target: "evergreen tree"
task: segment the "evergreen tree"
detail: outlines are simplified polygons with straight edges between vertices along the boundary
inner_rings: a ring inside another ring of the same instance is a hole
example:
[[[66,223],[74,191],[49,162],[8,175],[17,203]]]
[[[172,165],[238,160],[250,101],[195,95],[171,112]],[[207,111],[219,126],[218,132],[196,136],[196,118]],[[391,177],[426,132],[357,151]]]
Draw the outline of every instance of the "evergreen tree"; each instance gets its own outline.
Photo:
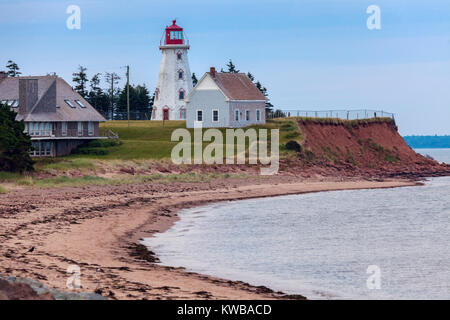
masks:
[[[194,72],[192,75],[192,79],[193,87],[195,87],[197,85],[198,81],[197,77],[196,76]]]
[[[86,88],[88,80],[86,72],[87,68],[84,67],[80,65],[78,68],[78,71],[72,74],[73,75],[73,79],[72,80],[76,85],[74,88],[75,92],[76,90],[84,99],[87,95],[87,91]]]
[[[6,67],[8,70],[7,74],[8,74],[9,77],[16,77],[20,75],[22,73],[18,71],[20,70],[20,69],[16,63],[11,60],[8,60]]]
[[[114,115],[117,110],[117,104],[114,102],[117,100],[118,96],[120,93],[120,89],[116,87],[116,86],[121,78],[115,73],[111,73],[107,72],[106,75],[106,79],[105,79],[108,85],[108,89],[107,92],[110,99],[110,105],[108,109],[108,113],[110,120],[114,119]]]
[[[131,85],[129,87],[130,113],[132,119],[145,118],[144,114],[150,115],[151,105],[151,98],[148,90],[145,85],[139,85],[135,86]],[[127,119],[127,88],[125,84],[124,89],[120,91],[117,103],[117,112],[120,119]]]
[[[103,90],[100,86],[101,78],[101,73],[96,73],[90,81],[90,90],[87,99],[90,104],[99,112],[105,116],[107,115],[110,101],[108,96]]]
[[[230,59],[228,64],[226,65],[228,69],[227,73],[239,73],[240,71],[236,69],[236,67],[233,63],[231,59]]]
[[[19,122],[15,120],[17,114],[6,105],[0,103],[0,171],[21,172],[33,170],[33,162],[29,154],[29,151],[32,147],[31,138],[24,132],[25,126],[23,120]]]
[[[255,79],[253,75],[249,72],[248,71],[247,75],[249,79],[250,79],[253,83]]]

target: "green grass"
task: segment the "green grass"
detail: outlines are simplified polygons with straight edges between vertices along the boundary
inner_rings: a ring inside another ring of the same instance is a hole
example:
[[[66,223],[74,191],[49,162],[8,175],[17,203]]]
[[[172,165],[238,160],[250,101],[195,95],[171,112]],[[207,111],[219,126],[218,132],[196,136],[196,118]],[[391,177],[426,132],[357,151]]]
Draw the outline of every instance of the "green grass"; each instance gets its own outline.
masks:
[[[15,183],[13,184],[22,185],[31,185],[32,183],[32,177],[28,174],[23,174],[7,172],[0,172],[0,182]]]
[[[51,159],[51,161],[46,160],[42,161],[38,160],[34,168],[38,170],[46,169],[51,170],[64,171],[76,169],[95,169],[94,163],[88,159],[83,159],[81,158],[68,160],[55,158],[57,159]]]
[[[166,121],[163,126],[163,121],[130,121],[130,128],[127,121],[109,121],[101,125],[101,130],[106,132],[110,130],[119,134],[121,144],[109,146],[100,145],[97,149],[102,149],[102,152],[107,154],[95,154],[94,150],[88,154],[73,154],[65,158],[68,162],[62,164],[58,163],[51,165],[46,165],[45,168],[50,168],[60,170],[77,165],[70,162],[79,159],[125,160],[155,160],[170,159],[172,150],[179,142],[171,142],[172,132],[176,129],[185,127],[185,121]],[[280,145],[283,147],[287,142],[292,140],[301,143],[304,139],[295,120],[289,119],[276,119],[274,120],[268,120],[265,125],[252,126],[248,128],[261,129],[280,129]],[[224,152],[226,147],[225,135],[226,129],[221,127],[219,130],[223,133],[224,139]],[[193,135],[194,129],[188,129],[193,139]],[[203,147],[207,146],[210,142],[203,142]],[[95,149],[95,147],[90,146],[89,149]],[[269,132],[269,142],[270,140],[270,130]]]
[[[159,174],[144,175],[138,176],[128,176],[112,178],[107,178],[95,176],[70,177],[66,176],[61,176],[35,180],[33,181],[33,185],[41,187],[78,187],[90,185],[104,186],[107,185],[117,185],[143,183],[153,182],[166,183],[174,181],[185,182],[207,182],[213,179],[221,178],[226,179],[242,179],[247,177],[246,175],[222,173],[201,174],[191,173],[186,173],[184,174],[169,174],[165,175]]]

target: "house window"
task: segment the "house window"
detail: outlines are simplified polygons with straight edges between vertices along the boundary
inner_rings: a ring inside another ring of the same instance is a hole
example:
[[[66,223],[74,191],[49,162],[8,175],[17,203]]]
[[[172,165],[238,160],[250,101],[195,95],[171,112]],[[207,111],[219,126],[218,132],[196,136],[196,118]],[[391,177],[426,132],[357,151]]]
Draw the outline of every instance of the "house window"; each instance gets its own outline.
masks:
[[[51,134],[50,127],[50,123],[48,122],[46,123],[45,124],[45,136],[50,136]]]
[[[260,110],[256,110],[256,120],[259,121],[260,121]]]
[[[94,134],[94,127],[93,122],[88,122],[88,134],[89,136],[93,136]]]
[[[184,78],[184,74],[183,70],[179,70],[178,73],[178,80],[183,80]]]
[[[82,136],[83,134],[83,124],[82,122],[78,122],[78,131],[77,129],[78,133],[78,136]]]
[[[67,136],[67,122],[62,122],[61,125],[61,135],[63,136]]]
[[[183,89],[180,89],[179,94],[179,100],[184,100],[185,96],[185,93]]]
[[[250,119],[250,114],[249,110],[247,110],[245,111],[246,121],[249,121]]]
[[[180,111],[180,119],[186,119],[186,110],[185,108],[181,108]]]
[[[86,108],[86,106],[79,100],[75,100],[76,103],[82,108]]]
[[[201,110],[197,110],[197,120],[198,122],[202,122],[203,120],[203,111]]]
[[[66,103],[67,104],[72,108],[75,108],[75,106],[71,101],[66,99],[67,100],[64,100]]]
[[[239,110],[235,110],[235,121],[239,121]]]
[[[51,142],[45,142],[45,154],[46,156],[50,156],[51,154],[51,149],[52,145]]]
[[[213,110],[212,113],[212,121],[214,122],[218,122],[219,120],[219,110]]]

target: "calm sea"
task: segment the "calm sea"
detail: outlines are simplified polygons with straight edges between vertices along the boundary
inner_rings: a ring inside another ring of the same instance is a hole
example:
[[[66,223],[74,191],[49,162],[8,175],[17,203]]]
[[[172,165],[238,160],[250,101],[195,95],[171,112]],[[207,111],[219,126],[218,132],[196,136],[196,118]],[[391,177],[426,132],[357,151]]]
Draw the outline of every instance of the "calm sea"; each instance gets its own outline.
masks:
[[[434,159],[440,162],[444,162],[450,164],[450,149],[414,149],[416,152],[426,156],[427,155],[431,156]]]
[[[450,177],[430,179],[425,186],[388,189],[326,192],[220,203],[184,210],[180,213],[181,219],[169,231],[144,241],[160,256],[163,265],[183,266],[192,271],[266,286],[289,293],[299,293],[315,299],[363,298],[374,299],[390,298],[395,299],[450,299]],[[379,283],[379,289],[374,289],[374,284]]]

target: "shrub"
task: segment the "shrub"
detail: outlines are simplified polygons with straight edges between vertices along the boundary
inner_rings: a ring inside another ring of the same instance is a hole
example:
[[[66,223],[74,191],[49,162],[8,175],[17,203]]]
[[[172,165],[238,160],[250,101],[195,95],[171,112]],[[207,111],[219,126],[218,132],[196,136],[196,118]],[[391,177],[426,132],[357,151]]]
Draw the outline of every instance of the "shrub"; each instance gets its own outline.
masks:
[[[298,142],[291,140],[286,143],[286,149],[289,150],[291,150],[300,153],[302,149],[301,148],[300,144]]]
[[[24,133],[25,125],[23,121],[16,121],[16,112],[10,110],[9,106],[0,103],[0,171],[19,172],[29,171],[33,170],[33,162],[29,154],[29,151],[32,147],[30,136]]]

